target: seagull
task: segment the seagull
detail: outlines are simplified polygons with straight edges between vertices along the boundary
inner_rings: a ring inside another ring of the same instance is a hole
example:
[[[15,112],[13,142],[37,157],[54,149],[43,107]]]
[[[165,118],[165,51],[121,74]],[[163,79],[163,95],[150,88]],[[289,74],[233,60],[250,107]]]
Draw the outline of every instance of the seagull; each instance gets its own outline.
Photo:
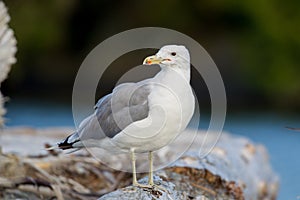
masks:
[[[77,131],[70,135],[56,146],[61,150],[72,149],[77,150],[86,147],[98,147],[113,152],[117,150],[130,153],[132,168],[133,178],[132,182],[134,186],[145,188],[160,187],[154,184],[153,177],[153,151],[158,150],[172,142],[187,126],[191,119],[194,112],[195,101],[190,82],[190,57],[189,52],[185,46],[179,45],[165,45],[157,53],[144,59],[143,64],[148,66],[155,65],[159,65],[161,70],[152,78],[147,79],[134,83],[124,83],[117,86],[113,89],[112,93],[101,98],[96,104],[94,113],[81,122]],[[148,153],[149,163],[149,170],[148,185],[139,184],[136,177],[136,158],[135,153]]]

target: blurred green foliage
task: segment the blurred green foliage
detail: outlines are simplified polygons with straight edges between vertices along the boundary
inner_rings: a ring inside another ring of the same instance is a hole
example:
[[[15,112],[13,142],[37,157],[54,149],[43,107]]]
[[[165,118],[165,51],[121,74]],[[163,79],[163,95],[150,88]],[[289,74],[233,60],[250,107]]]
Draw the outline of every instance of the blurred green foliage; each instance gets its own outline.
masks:
[[[300,1],[290,1],[284,2],[276,0],[257,1],[259,0],[251,1],[247,1],[239,2],[241,10],[244,10],[251,21],[252,25],[247,28],[239,38],[241,50],[240,54],[242,59],[240,63],[247,69],[244,72],[248,74],[256,88],[263,92],[276,103],[285,104],[299,105],[300,101],[300,65],[299,67],[300,56]]]
[[[112,1],[106,0],[93,1],[89,0],[82,1],[76,0],[53,0],[49,1],[29,0],[8,0],[4,2],[8,5],[11,18],[11,25],[15,32],[18,42],[18,63],[15,67],[6,85],[7,90],[18,92],[31,90],[36,91],[39,87],[48,92],[58,87],[63,91],[68,91],[65,95],[71,95],[72,83],[77,70],[85,56],[95,45],[112,35],[131,28],[146,26],[158,26],[175,29],[191,36],[204,46],[212,56],[222,72],[232,104],[241,104],[245,106],[254,102],[263,106],[266,102],[272,106],[292,107],[300,109],[300,69],[299,65],[300,57],[300,0],[291,0],[283,2],[278,0],[247,0],[243,1],[229,0],[212,0],[208,1],[192,0],[188,1],[180,0],[125,1],[117,0]]]

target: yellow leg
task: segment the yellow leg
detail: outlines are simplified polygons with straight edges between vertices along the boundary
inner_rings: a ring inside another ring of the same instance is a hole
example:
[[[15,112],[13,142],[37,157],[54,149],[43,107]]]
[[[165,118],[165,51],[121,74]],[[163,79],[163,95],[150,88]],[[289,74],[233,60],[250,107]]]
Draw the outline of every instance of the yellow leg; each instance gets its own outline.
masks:
[[[154,188],[159,189],[167,193],[169,192],[164,188],[160,186],[156,185],[155,184],[153,178],[153,152],[151,151],[150,150],[148,155],[149,163],[149,169],[148,182],[148,186]]]
[[[147,185],[145,185],[138,183],[136,175],[136,158],[133,147],[131,150],[130,148],[131,157],[132,165],[133,181],[132,180],[133,186],[136,186],[142,188],[151,188],[151,186]]]
[[[133,185],[138,185],[137,179],[136,176],[136,158],[134,153],[134,149],[130,149],[131,156],[132,166],[133,180]]]
[[[154,185],[153,176],[153,152],[151,151],[149,151],[149,158],[148,156],[149,160],[149,171],[148,184],[152,186]]]
[[[153,190],[157,189],[161,190],[167,193],[169,192],[164,188],[160,186],[154,184],[153,177],[153,155],[152,151],[150,151],[148,157],[149,155],[149,170],[148,185],[141,184],[137,182],[136,171],[136,159],[133,147],[132,149],[130,149],[132,165],[133,179],[133,186],[136,186],[142,188],[155,189]]]

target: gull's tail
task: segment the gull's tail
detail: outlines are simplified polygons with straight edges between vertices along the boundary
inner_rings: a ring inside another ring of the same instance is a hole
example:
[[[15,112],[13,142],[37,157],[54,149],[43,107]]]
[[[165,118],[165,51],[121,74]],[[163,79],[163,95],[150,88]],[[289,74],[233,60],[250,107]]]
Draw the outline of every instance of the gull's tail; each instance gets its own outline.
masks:
[[[65,138],[64,140],[60,142],[56,145],[45,149],[49,151],[52,150],[59,149],[63,150],[72,149],[75,151],[76,151],[84,147],[85,146],[83,146],[78,133],[76,132],[74,132],[74,133]],[[72,150],[71,152],[73,152]]]

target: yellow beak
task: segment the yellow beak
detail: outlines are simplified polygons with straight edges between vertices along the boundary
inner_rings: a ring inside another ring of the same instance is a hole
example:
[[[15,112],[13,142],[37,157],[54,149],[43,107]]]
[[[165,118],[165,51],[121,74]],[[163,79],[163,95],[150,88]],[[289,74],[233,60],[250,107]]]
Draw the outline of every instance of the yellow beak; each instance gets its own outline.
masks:
[[[164,61],[169,60],[171,59],[163,59],[159,57],[158,57],[155,55],[151,56],[150,56],[146,58],[145,59],[143,62],[144,65],[151,65],[156,64],[160,64]]]

